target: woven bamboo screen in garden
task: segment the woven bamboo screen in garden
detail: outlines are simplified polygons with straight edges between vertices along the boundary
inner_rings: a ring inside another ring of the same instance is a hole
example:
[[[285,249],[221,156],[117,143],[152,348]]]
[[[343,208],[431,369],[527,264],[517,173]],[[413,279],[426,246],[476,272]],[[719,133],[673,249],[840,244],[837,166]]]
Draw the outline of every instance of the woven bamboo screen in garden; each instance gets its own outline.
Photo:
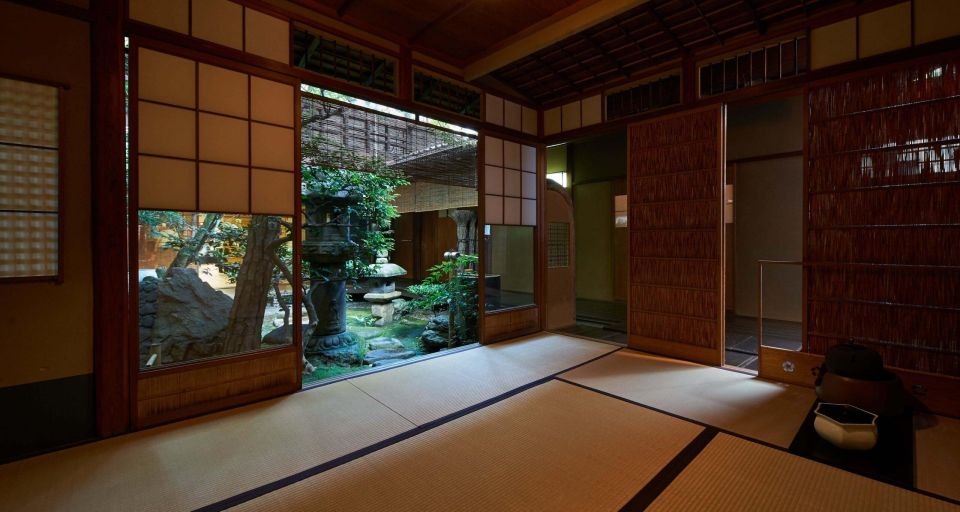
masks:
[[[722,138],[723,116],[722,106],[634,125],[629,128],[630,217],[629,221],[631,266],[630,327],[631,339],[638,336],[646,343],[679,344],[720,359],[722,322],[721,263],[722,164],[723,146]]]
[[[853,340],[881,351],[887,365],[960,377],[960,159],[960,62],[942,62],[934,64],[917,64],[813,88],[808,92],[807,235],[807,350],[820,355],[839,342]]]

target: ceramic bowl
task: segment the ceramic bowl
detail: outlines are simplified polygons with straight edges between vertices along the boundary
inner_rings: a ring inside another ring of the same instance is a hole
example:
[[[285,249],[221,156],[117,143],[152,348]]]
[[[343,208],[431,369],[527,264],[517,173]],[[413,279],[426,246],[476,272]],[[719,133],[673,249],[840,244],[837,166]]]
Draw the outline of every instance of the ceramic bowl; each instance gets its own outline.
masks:
[[[863,451],[872,449],[876,445],[878,434],[876,422],[878,415],[848,404],[838,404],[821,402],[815,411],[816,417],[814,424],[816,432],[824,439],[841,449]]]

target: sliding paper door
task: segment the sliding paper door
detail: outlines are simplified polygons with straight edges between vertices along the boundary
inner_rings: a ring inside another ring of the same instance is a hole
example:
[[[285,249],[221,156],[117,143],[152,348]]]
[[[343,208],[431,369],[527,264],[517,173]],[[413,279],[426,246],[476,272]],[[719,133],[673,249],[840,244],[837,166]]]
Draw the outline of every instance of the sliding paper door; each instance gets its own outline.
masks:
[[[708,364],[721,364],[723,351],[722,228],[725,110],[723,105],[631,125],[628,136],[630,261],[629,334],[631,347]]]

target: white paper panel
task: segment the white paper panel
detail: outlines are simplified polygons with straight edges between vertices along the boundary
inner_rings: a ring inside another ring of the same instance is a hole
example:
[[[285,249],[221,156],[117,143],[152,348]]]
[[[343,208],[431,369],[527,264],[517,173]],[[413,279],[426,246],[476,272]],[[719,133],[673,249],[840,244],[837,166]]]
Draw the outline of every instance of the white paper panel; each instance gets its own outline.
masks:
[[[252,174],[251,194],[252,198],[251,211],[255,213],[293,215],[294,205],[294,174],[287,172],[253,169]]]
[[[189,26],[189,0],[129,0],[129,18],[139,21],[184,34],[188,34]]]
[[[500,126],[504,125],[504,100],[497,96],[489,94],[485,94],[485,100],[486,122]]]
[[[501,167],[486,165],[485,168],[484,184],[485,192],[489,194],[503,195],[503,170]]]
[[[290,127],[294,127],[294,91],[292,85],[276,82],[253,76],[251,80],[251,118],[256,121],[261,121]]]
[[[145,48],[140,48],[138,63],[138,98],[145,99],[191,108],[196,108],[196,63],[191,60],[155,51]]]
[[[509,101],[504,101],[504,126],[513,130],[520,131],[522,127],[521,106],[515,102]]]
[[[503,140],[495,137],[485,136],[484,143],[484,163],[489,165],[502,166],[503,164]]]
[[[285,20],[274,17],[253,9],[246,8],[246,52],[288,64],[290,58],[289,51],[289,23]]]
[[[212,162],[243,165],[247,165],[249,161],[249,134],[248,121],[217,115],[205,113],[200,113],[200,136],[200,159]]]
[[[504,169],[504,174],[503,195],[507,196],[518,197],[522,196],[522,183],[521,174],[525,174],[520,171],[509,169]]]
[[[139,101],[138,107],[139,119],[138,145],[140,153],[146,153],[155,155],[172,156],[191,159],[196,157],[196,111]]]
[[[193,36],[236,49],[243,50],[243,7],[228,0],[194,0],[192,4],[192,16],[191,23]]]
[[[503,202],[504,198],[502,196],[490,195],[485,195],[485,223],[494,225],[503,224]]]
[[[248,117],[248,75],[208,64],[199,63],[199,108],[203,110],[235,116]]]
[[[153,209],[187,211],[193,211],[197,209],[196,200],[196,164],[192,161],[144,156],[139,156],[138,188],[138,208],[143,209]]]
[[[242,213],[249,211],[249,183],[248,168],[215,164],[199,163],[199,210],[204,211]]]
[[[253,122],[251,126],[251,144],[252,166],[291,171],[294,171],[294,130],[280,127]]]

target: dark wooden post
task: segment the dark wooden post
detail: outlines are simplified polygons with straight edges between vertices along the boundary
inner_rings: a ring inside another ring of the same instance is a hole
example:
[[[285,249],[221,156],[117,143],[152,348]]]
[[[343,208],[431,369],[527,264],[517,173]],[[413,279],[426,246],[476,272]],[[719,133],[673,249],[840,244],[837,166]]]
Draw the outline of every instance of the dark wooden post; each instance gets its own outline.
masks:
[[[91,100],[92,174],[91,204],[92,212],[94,351],[97,429],[98,434],[105,437],[126,432],[130,424],[130,369],[128,297],[127,291],[128,251],[126,205],[124,88],[124,2],[120,0],[93,0],[92,5],[91,48],[92,96]]]

